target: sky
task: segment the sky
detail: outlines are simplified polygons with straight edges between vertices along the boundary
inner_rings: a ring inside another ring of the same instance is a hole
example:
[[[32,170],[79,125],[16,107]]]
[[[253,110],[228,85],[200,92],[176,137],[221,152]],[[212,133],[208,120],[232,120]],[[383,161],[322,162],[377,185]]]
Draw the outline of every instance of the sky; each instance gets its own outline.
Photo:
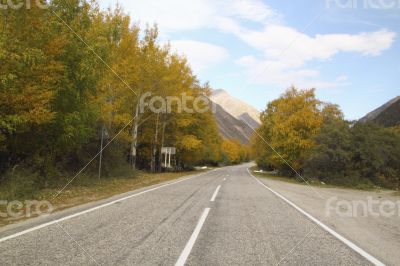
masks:
[[[234,96],[254,106],[259,110],[263,110],[268,102],[278,97],[289,87],[293,85],[302,89],[315,88],[318,99],[340,105],[347,119],[357,119],[400,94],[400,0],[244,0],[118,0],[118,2],[131,17],[133,22],[144,28],[157,22],[160,34],[160,43],[170,43],[173,50],[186,56],[194,72],[201,82],[209,82],[214,89],[224,89]],[[117,0],[99,0],[101,8],[113,7],[117,4]]]

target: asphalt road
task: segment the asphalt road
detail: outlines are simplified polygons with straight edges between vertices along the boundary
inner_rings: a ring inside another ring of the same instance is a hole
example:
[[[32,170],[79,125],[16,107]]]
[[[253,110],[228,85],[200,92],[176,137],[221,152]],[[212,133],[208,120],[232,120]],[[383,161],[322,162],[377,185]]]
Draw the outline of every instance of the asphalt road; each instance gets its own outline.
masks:
[[[267,189],[247,172],[247,165],[222,168],[159,187],[157,186],[123,195],[121,201],[116,197],[110,200],[89,205],[23,224],[0,232],[0,265],[243,265],[369,265],[371,262],[276,195]],[[62,219],[56,223],[52,219]]]

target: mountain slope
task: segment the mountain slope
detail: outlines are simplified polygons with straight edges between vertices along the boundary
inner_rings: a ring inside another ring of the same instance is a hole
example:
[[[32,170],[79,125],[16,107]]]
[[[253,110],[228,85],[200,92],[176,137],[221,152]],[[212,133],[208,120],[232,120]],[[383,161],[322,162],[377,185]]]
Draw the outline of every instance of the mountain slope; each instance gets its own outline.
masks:
[[[221,136],[226,139],[235,139],[239,141],[243,144],[248,144],[252,135],[254,132],[247,124],[242,121],[237,119],[224,110],[221,106],[217,104],[216,107],[215,117]]]
[[[248,123],[253,127],[257,127],[261,124],[259,116],[260,116],[260,112],[256,109],[250,105],[232,96],[225,91],[220,89],[221,90],[214,90],[211,96],[211,100],[219,105],[227,112],[237,119],[246,121]]]
[[[364,117],[360,119],[360,122],[373,122],[383,126],[388,127],[399,125],[400,125],[400,96],[398,96],[386,103],[380,107],[369,113]]]
[[[239,116],[239,120],[240,120],[244,122],[252,128],[256,129],[257,128],[261,125],[255,120],[247,113],[243,113],[243,114]]]

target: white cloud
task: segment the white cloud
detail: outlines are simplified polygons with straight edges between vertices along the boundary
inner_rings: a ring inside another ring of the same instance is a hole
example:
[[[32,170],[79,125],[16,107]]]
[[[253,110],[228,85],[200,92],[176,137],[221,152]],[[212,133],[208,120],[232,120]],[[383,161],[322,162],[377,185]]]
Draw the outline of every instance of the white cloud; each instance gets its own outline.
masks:
[[[140,21],[141,25],[157,23],[161,31],[165,32],[196,29],[208,26],[212,21],[209,19],[216,16],[217,9],[215,5],[209,4],[212,2],[208,0],[192,0],[188,1],[184,0],[170,0],[166,1],[154,0],[139,1],[123,0],[119,0],[120,5],[129,13],[134,21]],[[115,6],[118,0],[100,0],[101,5],[102,7]]]
[[[231,1],[225,1],[227,2],[225,7],[226,15],[230,15],[236,17],[252,21],[261,22],[267,21],[265,20],[275,17],[277,13],[268,6],[263,3],[262,1],[258,0],[235,0]]]
[[[366,32],[354,35],[344,34],[337,34],[317,35],[315,39],[322,46],[326,46],[329,51],[330,48],[330,53],[333,54],[340,51],[349,52],[358,52],[364,55],[370,55],[374,56],[379,55],[385,50],[391,47],[393,43],[396,36],[395,32],[388,31],[387,29],[383,29],[375,32]]]
[[[245,19],[259,22],[273,16],[274,12],[260,0],[221,0],[217,1],[213,0],[170,0],[166,1],[154,0],[138,1],[120,0],[119,2],[125,11],[129,13],[135,22],[139,21],[142,26],[149,24],[157,23],[163,40],[168,40],[170,33],[207,28],[216,28],[220,21],[226,18],[230,17],[238,19]],[[207,43],[191,40],[170,41],[173,48],[182,54],[187,56],[188,61],[196,73],[212,67],[228,57],[228,52],[224,48]],[[101,7],[115,6],[117,0],[100,0]]]
[[[229,17],[254,21],[261,22],[276,15],[276,12],[260,0],[189,0],[170,0],[166,1],[154,0],[139,1],[119,0],[120,5],[131,15],[134,21],[139,21],[143,24],[150,23],[150,24],[157,23],[162,32],[168,32],[184,30],[192,30],[202,28],[215,28],[218,20],[222,17]],[[102,7],[115,6],[118,0],[99,0]]]
[[[232,32],[238,37],[251,46],[263,52],[268,57],[278,57],[282,55],[283,51],[287,55],[301,61],[302,62],[315,59],[323,60],[328,59],[339,52],[357,52],[366,55],[379,55],[393,44],[396,33],[384,29],[374,32],[367,32],[356,34],[320,34],[313,37],[300,32],[295,29],[286,26],[274,24],[269,24],[261,31],[256,31],[230,25]]]
[[[228,52],[222,47],[203,42],[196,41],[190,40],[176,40],[170,42],[172,49],[181,54],[183,54],[187,57],[189,64],[193,67],[195,74],[203,71],[214,66],[228,58],[229,56]]]
[[[293,85],[303,88],[335,88],[347,85],[349,79],[345,76],[340,76],[331,81],[321,80],[320,71],[314,69],[303,67],[302,68],[296,67],[291,67],[288,61],[272,60],[260,60],[252,56],[245,56],[236,61],[236,63],[244,68],[250,83],[259,84],[269,84],[275,85],[283,89]]]
[[[280,21],[281,15],[266,4],[261,0],[170,0],[166,1],[154,0],[139,1],[119,0],[124,9],[131,14],[134,21],[140,20],[142,24],[157,22],[162,36],[168,38],[169,33],[201,29],[215,29],[235,36],[257,51],[261,52],[261,57],[257,59],[252,56],[242,58],[238,60],[238,64],[243,67],[251,80],[268,65],[268,70],[259,77],[257,77],[257,81],[266,84],[274,84],[285,87],[293,83],[316,84],[320,87],[327,87],[342,86],[347,83],[341,80],[323,81],[318,70],[312,69],[307,64],[311,62],[331,60],[336,54],[346,52],[358,53],[363,56],[377,56],[392,46],[397,33],[384,29],[373,32],[363,32],[355,34],[319,34],[311,36],[285,25]],[[172,46],[186,54],[195,71],[202,71],[219,63],[227,58],[227,52],[224,48],[201,42],[189,40],[172,41]],[[257,23],[263,28],[259,31],[244,26],[244,20]],[[100,0],[103,7],[110,3],[115,4],[117,0]],[[255,55],[254,50],[249,50],[249,55]]]
[[[374,32],[354,34],[320,34],[313,37],[307,35],[287,26],[272,24],[267,24],[262,31],[256,31],[243,28],[231,21],[224,25],[225,29],[230,31],[249,45],[262,52],[264,56],[262,60],[250,56],[241,58],[236,62],[245,68],[252,82],[271,84],[287,87],[292,84],[317,84],[310,87],[317,87],[321,88],[340,86],[348,84],[342,80],[326,81],[319,80],[320,73],[318,71],[306,68],[307,63],[314,60],[329,60],[336,54],[340,52],[355,52],[365,56],[376,56],[391,47],[397,34],[385,29]]]

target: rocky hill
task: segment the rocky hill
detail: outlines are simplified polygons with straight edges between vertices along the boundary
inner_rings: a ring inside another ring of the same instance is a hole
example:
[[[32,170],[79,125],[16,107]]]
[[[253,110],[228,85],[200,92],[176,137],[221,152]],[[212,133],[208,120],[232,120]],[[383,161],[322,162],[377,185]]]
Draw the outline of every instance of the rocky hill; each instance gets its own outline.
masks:
[[[398,125],[400,125],[400,96],[398,96],[386,103],[380,107],[369,113],[361,119],[360,118],[360,122],[373,122],[386,127],[390,127]]]
[[[260,119],[260,112],[252,106],[232,96],[224,90],[220,89],[218,90],[214,90],[211,96],[211,100],[219,105],[227,112],[234,117],[239,120],[243,120],[250,125],[255,128],[261,124]]]
[[[226,139],[235,139],[239,141],[243,144],[248,144],[250,139],[254,132],[252,128],[244,122],[234,117],[226,111],[219,105],[217,105],[215,115],[216,120],[221,136]]]

